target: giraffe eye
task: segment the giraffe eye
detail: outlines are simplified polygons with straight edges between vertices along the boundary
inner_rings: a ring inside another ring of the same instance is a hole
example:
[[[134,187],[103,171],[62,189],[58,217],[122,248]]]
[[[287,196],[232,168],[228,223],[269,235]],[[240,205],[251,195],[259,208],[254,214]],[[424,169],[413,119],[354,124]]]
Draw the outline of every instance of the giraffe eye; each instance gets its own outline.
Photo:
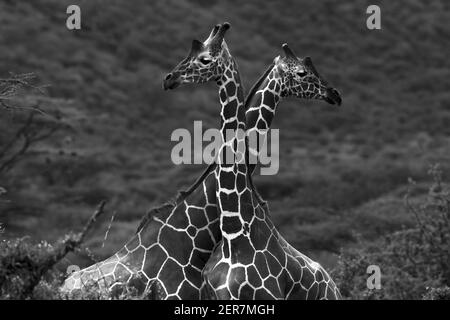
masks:
[[[301,71],[297,72],[297,75],[301,77],[303,77],[307,74],[306,73],[305,71]]]
[[[209,64],[212,60],[208,58],[204,57],[203,57],[199,59],[200,62],[205,65]]]

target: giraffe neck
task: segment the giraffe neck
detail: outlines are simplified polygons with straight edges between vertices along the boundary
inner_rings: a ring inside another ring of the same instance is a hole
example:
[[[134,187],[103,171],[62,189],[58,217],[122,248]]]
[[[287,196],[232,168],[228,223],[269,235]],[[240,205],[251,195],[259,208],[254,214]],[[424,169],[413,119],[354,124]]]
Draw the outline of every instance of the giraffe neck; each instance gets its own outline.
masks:
[[[223,71],[224,76],[220,81],[220,101],[222,106],[221,115],[221,132],[223,143],[219,153],[219,163],[215,172],[217,186],[216,193],[220,215],[220,223],[222,234],[225,238],[235,236],[236,232],[242,229],[243,223],[240,213],[240,193],[245,186],[247,169],[245,163],[245,119],[244,96],[239,74],[235,62],[231,59],[227,70]]]
[[[271,124],[276,112],[276,109],[282,97],[282,82],[276,66],[272,64],[257,82],[248,95],[245,105],[247,109],[246,114],[247,132],[250,142],[247,152],[255,159],[257,159],[264,144],[267,132],[270,128]],[[252,161],[248,168],[252,174],[256,166]]]

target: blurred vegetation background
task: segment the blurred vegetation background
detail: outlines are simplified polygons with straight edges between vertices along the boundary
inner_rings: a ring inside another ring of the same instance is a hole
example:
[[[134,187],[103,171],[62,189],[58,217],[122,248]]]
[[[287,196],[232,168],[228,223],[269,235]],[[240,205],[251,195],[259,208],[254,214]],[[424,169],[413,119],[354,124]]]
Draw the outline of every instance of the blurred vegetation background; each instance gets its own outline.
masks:
[[[20,105],[37,105],[47,113],[34,112],[37,123],[63,123],[47,138],[34,144],[14,167],[0,172],[0,220],[3,240],[26,236],[34,240],[54,241],[72,230],[79,230],[101,200],[107,200],[108,211],[84,245],[89,249],[67,257],[65,264],[88,265],[113,253],[130,237],[147,210],[169,199],[195,179],[205,166],[198,165],[173,165],[170,159],[171,148],[170,133],[177,128],[193,129],[193,120],[202,120],[204,130],[218,126],[219,105],[214,84],[181,88],[174,92],[162,91],[162,78],[187,54],[192,38],[204,39],[216,23],[229,21],[233,27],[227,35],[227,44],[238,61],[245,86],[249,88],[276,56],[281,54],[281,44],[287,41],[299,56],[311,56],[319,72],[342,93],[343,105],[338,110],[318,101],[302,101],[290,98],[281,103],[272,128],[280,128],[280,170],[277,176],[256,176],[255,182],[262,195],[269,201],[272,216],[279,229],[291,244],[329,268],[338,268],[339,252],[362,247],[359,238],[372,245],[385,236],[415,225],[414,218],[405,206],[403,197],[410,187],[412,198],[422,198],[430,179],[426,172],[432,163],[440,163],[444,178],[450,167],[450,49],[450,6],[448,1],[380,1],[382,30],[367,30],[366,23],[368,1],[280,1],[276,2],[195,0],[186,1],[48,0],[22,2],[2,0],[0,4],[0,78],[15,74],[34,72],[38,77],[36,83],[47,84],[45,96],[31,87],[21,92]],[[28,119],[30,110],[0,108],[0,147],[5,146]],[[77,3],[82,9],[82,31],[69,31],[66,27],[66,7]],[[106,242],[104,238],[112,214],[116,216]],[[411,187],[410,177],[419,182]]]

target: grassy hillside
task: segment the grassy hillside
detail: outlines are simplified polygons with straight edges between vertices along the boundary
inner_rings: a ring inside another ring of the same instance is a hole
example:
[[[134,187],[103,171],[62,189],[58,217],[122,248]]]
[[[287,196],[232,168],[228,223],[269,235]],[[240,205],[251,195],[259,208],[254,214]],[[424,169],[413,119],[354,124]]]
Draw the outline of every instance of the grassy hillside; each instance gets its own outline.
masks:
[[[107,242],[102,248],[103,237],[108,225],[108,216],[91,237],[87,245],[99,258],[111,254],[128,238],[147,209],[169,199],[179,188],[192,182],[204,166],[174,166],[170,160],[170,133],[177,128],[193,129],[193,120],[204,120],[204,129],[218,126],[217,91],[213,84],[179,89],[175,92],[162,91],[162,80],[165,74],[187,54],[192,39],[206,37],[212,25],[226,20],[233,24],[226,41],[238,61],[246,88],[250,87],[275,56],[281,54],[281,44],[287,41],[299,56],[310,55],[320,73],[341,92],[344,103],[339,110],[317,101],[301,101],[291,98],[281,104],[273,126],[280,129],[280,171],[276,177],[257,177],[255,181],[263,196],[269,200],[273,218],[286,238],[297,247],[329,265],[335,265],[334,255],[342,247],[353,246],[356,234],[372,239],[412,223],[401,202],[409,176],[423,182],[429,164],[439,162],[448,174],[450,167],[450,92],[449,29],[450,9],[448,1],[381,1],[382,30],[370,31],[365,26],[367,1],[283,1],[275,2],[247,1],[115,1],[89,0],[76,2],[82,7],[82,31],[72,32],[65,29],[66,7],[74,1],[42,0],[24,2],[0,1],[0,75],[32,71],[38,74],[40,83],[49,84],[47,92],[52,101],[41,103],[53,111],[57,110],[73,127],[34,147],[21,164],[0,178],[0,184],[8,190],[7,202],[0,202],[0,220],[5,226],[4,238],[29,235],[34,239],[54,240],[69,230],[78,230],[101,199],[107,199],[109,212],[117,214]],[[20,125],[17,115],[0,112],[0,144]]]

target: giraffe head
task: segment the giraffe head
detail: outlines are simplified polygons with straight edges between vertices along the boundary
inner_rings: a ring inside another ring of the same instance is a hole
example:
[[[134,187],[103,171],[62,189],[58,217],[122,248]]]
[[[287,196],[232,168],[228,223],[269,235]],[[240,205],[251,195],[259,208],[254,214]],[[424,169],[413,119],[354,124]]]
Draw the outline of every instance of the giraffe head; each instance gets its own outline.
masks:
[[[224,38],[226,31],[230,28],[230,24],[226,22],[221,25],[216,25],[212,30],[208,38],[203,42],[197,40],[193,40],[191,50],[186,58],[179,63],[170,73],[166,75],[163,85],[164,89],[173,89],[184,83],[203,83],[211,81],[220,81],[229,61],[230,55],[226,44]]]
[[[286,43],[282,47],[286,56],[282,58],[280,57],[275,58],[274,63],[279,73],[281,80],[282,92],[282,96],[288,96],[292,95],[306,99],[320,99],[332,104],[340,105],[342,101],[340,94],[337,90],[328,85],[327,81],[321,77],[314,66],[310,57],[305,57],[304,59],[298,58],[288,46]]]

